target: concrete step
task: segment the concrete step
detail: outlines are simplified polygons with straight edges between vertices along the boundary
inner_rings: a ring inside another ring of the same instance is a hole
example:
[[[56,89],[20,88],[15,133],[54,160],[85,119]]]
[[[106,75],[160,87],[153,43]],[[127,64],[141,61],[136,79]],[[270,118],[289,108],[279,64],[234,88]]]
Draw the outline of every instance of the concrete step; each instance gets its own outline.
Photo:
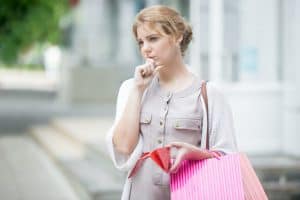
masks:
[[[43,145],[42,146],[47,152],[50,155],[54,158],[57,158],[62,161],[81,159],[84,157],[85,151],[83,146],[78,143],[75,142],[66,138],[60,133],[50,127],[46,126],[35,126],[31,128],[29,132],[39,144]]]
[[[111,116],[114,112],[115,106],[113,103],[105,104],[101,103],[93,104],[79,104],[73,105],[67,104],[61,100],[58,96],[57,91],[40,90],[30,89],[12,89],[14,88],[5,89],[0,87],[0,125],[1,129],[0,132],[20,132],[20,133],[24,132],[33,125],[40,124],[47,124],[51,119],[55,117],[90,116]]]
[[[282,200],[289,199],[300,199],[300,159],[298,158],[282,154],[277,155],[262,155],[250,156],[249,158],[265,189],[270,199],[275,200],[284,199]]]
[[[105,136],[110,127],[112,126],[113,120],[112,118],[87,117],[73,118],[67,117],[69,118],[57,118],[52,121],[51,126],[53,127],[61,133],[68,137],[73,141],[80,143],[85,146],[90,147],[102,156],[109,159],[108,153],[106,149],[105,140]]]
[[[5,100],[9,100],[13,98],[24,99],[26,102],[26,100],[37,99],[41,100],[46,101],[54,100],[57,96],[57,91],[53,90],[39,89],[29,89],[31,88],[25,89],[12,88],[8,89],[0,88],[0,95],[4,98],[1,98],[1,102],[3,102]]]
[[[119,179],[106,168],[106,160],[101,160],[93,158],[87,156],[87,149],[85,145],[63,134],[56,129],[50,126],[42,126],[40,127],[33,127],[30,132],[31,134],[55,161],[76,188],[81,198],[81,199],[106,200],[120,199],[123,184],[123,180]]]
[[[71,200],[79,200],[75,192],[69,183],[66,178],[41,149],[36,144],[30,137],[22,135],[15,135],[13,136],[4,136],[0,137],[0,192],[0,199],[19,200],[19,199],[26,200],[56,200],[60,199]]]
[[[112,125],[114,119],[110,118],[86,117],[85,118],[82,117],[78,118],[57,118],[52,121],[51,126],[67,137],[71,140],[84,146],[86,151],[86,156],[94,160],[102,163],[110,173],[115,175],[117,178],[122,179],[125,175],[116,170],[108,154],[105,142],[105,137],[107,132]]]
[[[27,129],[34,125],[41,124],[48,124],[51,119],[58,117],[70,118],[74,116],[79,116],[83,117],[90,116],[98,117],[109,116],[114,112],[114,105],[75,105],[69,106],[59,102],[55,100],[49,101],[45,101],[36,99],[26,100],[17,97],[12,99],[2,100],[2,97],[0,93],[0,125],[1,129],[0,132],[26,132]]]

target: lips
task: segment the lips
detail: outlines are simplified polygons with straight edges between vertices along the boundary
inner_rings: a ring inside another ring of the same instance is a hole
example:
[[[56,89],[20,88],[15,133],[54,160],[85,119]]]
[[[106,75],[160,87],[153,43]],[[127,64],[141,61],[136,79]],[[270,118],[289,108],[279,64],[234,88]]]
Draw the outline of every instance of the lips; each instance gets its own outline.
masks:
[[[147,59],[150,59],[155,60],[157,58],[154,56],[147,56]]]

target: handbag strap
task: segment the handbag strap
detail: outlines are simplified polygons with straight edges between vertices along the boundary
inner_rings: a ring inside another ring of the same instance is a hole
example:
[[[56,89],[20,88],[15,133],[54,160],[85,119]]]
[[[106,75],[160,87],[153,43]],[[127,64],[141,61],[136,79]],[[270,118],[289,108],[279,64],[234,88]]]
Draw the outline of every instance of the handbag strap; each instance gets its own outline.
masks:
[[[206,84],[207,86],[207,81],[202,80],[204,81],[202,81],[201,92],[203,97],[206,110],[206,114],[207,124],[206,129],[207,127],[206,134],[206,147],[205,147],[208,151],[209,149],[209,117],[208,102],[207,89]]]

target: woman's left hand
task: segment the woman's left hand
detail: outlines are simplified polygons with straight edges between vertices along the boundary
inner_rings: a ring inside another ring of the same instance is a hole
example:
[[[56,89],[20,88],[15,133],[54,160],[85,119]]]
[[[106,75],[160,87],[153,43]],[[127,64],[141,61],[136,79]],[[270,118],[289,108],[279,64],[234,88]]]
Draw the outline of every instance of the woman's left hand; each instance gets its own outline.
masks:
[[[171,157],[173,161],[169,172],[172,173],[176,173],[181,164],[184,160],[201,160],[209,158],[216,157],[216,154],[215,154],[210,151],[201,149],[191,144],[182,142],[173,142],[166,146],[171,148]]]

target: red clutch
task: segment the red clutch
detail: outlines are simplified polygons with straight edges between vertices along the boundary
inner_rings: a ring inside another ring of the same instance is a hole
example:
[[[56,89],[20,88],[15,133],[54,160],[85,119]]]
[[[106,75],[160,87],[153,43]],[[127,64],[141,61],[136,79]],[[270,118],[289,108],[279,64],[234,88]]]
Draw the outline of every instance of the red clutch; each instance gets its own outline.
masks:
[[[168,147],[161,147],[163,148],[158,148],[150,152],[147,152],[143,153],[130,173],[129,177],[127,178],[131,178],[138,170],[145,159],[150,158],[164,171],[167,173],[168,173],[171,166],[170,148]]]

